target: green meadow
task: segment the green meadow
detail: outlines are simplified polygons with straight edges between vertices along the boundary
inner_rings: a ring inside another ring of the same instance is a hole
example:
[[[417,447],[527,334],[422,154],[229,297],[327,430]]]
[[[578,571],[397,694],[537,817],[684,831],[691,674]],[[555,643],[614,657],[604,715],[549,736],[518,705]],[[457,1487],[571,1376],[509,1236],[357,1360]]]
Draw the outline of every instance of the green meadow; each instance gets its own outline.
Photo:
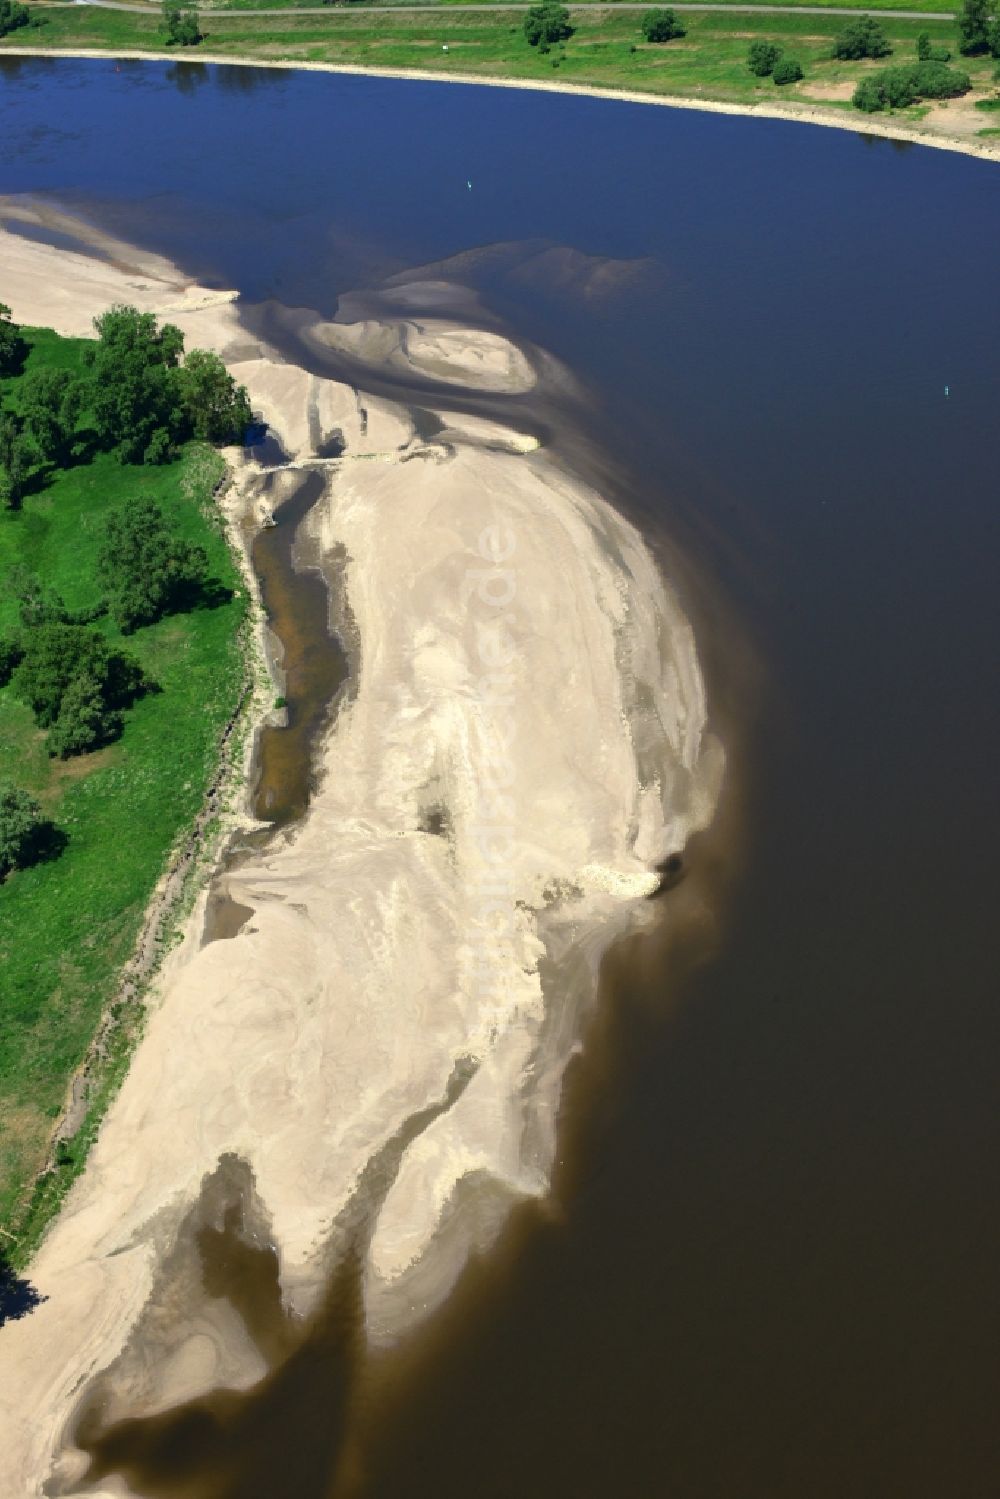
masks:
[[[20,511],[0,511],[0,636],[17,627],[18,606],[2,583],[6,572],[20,562],[61,595],[69,609],[81,609],[100,600],[94,569],[108,512],[132,496],[149,496],[163,509],[177,532],[205,548],[223,602],[164,618],[123,638],[105,616],[94,626],[136,657],[157,687],[127,710],[123,737],[99,750],[65,760],[51,759],[29,709],[15,698],[11,686],[0,690],[0,776],[31,792],[67,841],[59,856],[11,874],[0,886],[0,1219],[7,1251],[21,1258],[83,1158],[88,1130],[61,1149],[55,1169],[33,1188],[70,1083],[117,988],[119,972],[133,949],[150,898],[172,849],[198,814],[218,760],[220,737],[240,701],[245,673],[240,628],[248,605],[213,506],[213,491],[225,470],[221,457],[209,448],[191,443],[177,461],[160,467],[124,467],[105,454],[65,470],[25,498]],[[43,365],[81,368],[85,343],[30,329],[27,370]],[[113,1084],[119,1061],[113,1041],[98,1075],[94,1107]],[[16,410],[18,378],[0,381],[0,397]]]

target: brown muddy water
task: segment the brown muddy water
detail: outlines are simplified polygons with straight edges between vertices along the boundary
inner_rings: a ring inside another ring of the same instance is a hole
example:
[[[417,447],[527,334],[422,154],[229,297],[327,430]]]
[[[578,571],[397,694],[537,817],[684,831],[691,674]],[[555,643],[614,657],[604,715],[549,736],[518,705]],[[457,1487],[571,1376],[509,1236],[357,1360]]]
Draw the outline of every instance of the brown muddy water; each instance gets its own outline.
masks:
[[[307,808],[312,776],[312,745],[329,717],[332,703],[347,677],[346,655],[331,625],[330,587],[319,568],[306,562],[300,526],[323,491],[323,474],[319,471],[302,474],[292,495],[273,508],[275,525],[262,528],[253,539],[251,559],[271,631],[280,643],[280,663],[286,723],[264,726],[258,737],[253,809],[260,820],[280,825],[301,817]],[[274,480],[285,476],[277,469]]]

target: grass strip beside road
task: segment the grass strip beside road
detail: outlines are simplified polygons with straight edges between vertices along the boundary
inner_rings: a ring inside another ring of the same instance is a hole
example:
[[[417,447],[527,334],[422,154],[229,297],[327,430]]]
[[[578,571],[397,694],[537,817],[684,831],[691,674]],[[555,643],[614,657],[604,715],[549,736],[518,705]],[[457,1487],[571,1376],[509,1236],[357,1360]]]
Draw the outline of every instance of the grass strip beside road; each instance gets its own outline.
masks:
[[[747,105],[778,102],[850,110],[850,96],[859,77],[890,62],[914,60],[916,35],[927,29],[935,44],[957,49],[954,23],[908,20],[887,13],[882,24],[894,47],[894,56],[883,61],[844,62],[832,57],[832,43],[843,22],[836,16],[702,12],[685,14],[686,36],[663,46],[644,43],[636,11],[575,12],[573,37],[544,56],[523,38],[521,12],[468,12],[442,7],[440,14],[404,14],[332,7],[326,15],[266,17],[244,11],[203,15],[205,39],[200,47],[176,49],[177,62],[195,62],[201,51],[235,59],[341,64],[531,80],[561,82]],[[46,7],[42,25],[9,38],[41,49],[102,48],[120,52],[164,49],[157,17],[81,6]],[[782,88],[748,73],[746,49],[755,38],[777,41],[801,62],[806,76],[800,84]],[[992,91],[993,59],[956,59],[984,94]],[[922,116],[919,107],[894,116],[917,124]]]

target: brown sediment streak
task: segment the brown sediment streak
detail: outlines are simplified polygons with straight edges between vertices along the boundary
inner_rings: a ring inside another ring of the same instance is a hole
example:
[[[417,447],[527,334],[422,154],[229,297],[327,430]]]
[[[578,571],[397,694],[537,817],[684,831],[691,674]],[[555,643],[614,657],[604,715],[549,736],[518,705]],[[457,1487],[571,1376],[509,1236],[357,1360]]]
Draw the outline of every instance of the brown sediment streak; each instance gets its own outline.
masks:
[[[162,984],[142,1043],[89,1162],[31,1270],[46,1303],[11,1330],[5,1354],[19,1374],[2,1410],[11,1430],[0,1456],[0,1477],[12,1493],[77,1493],[93,1451],[104,1471],[131,1471],[128,1451],[102,1444],[109,1421],[119,1438],[167,1431],[165,1409],[184,1403],[194,1421],[241,1419],[232,1393],[258,1383],[294,1325],[322,1331],[337,1266],[350,1265],[360,1329],[371,1346],[397,1338],[445,1297],[472,1249],[490,1246],[513,1203],[547,1193],[563,1075],[594,997],[597,969],[610,941],[646,920],[662,868],[713,815],[722,769],[690,626],[635,527],[507,418],[527,392],[543,402],[545,361],[493,332],[442,316],[441,283],[426,290],[435,316],[419,316],[420,287],[408,287],[409,309],[307,330],[316,360],[310,370],[284,361],[240,320],[231,298],[206,295],[155,265],[128,275],[87,257],[19,241],[4,289],[17,317],[35,321],[54,277],[67,332],[117,298],[170,315],[193,343],[222,353],[278,436],[287,461],[277,473],[233,453],[230,519],[265,518],[282,486],[298,491],[310,560],[341,580],[332,596],[350,662],[350,688],[333,719],[316,710],[315,783],[308,812],[227,870],[226,897],[252,915],[224,940],[203,944],[204,902]],[[183,1287],[217,1274],[216,1235],[230,1236],[235,1258],[271,1277],[283,1311],[267,1333],[211,1298],[191,1327]],[[350,361],[400,398],[369,395],[322,372],[324,355]],[[405,405],[407,384],[420,395],[421,421]]]

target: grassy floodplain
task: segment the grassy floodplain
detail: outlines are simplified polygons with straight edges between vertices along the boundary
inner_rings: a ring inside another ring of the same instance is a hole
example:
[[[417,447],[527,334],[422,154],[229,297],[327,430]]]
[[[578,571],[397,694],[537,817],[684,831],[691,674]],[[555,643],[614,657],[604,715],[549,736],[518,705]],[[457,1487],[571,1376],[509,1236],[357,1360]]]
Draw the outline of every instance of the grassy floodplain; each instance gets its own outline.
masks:
[[[64,760],[50,759],[30,711],[6,688],[0,691],[0,779],[8,778],[34,795],[68,841],[59,857],[14,873],[0,887],[0,1223],[5,1229],[0,1248],[21,1261],[80,1165],[108,1093],[120,1075],[139,1016],[124,1013],[96,1078],[88,1115],[77,1137],[60,1148],[56,1169],[31,1186],[45,1160],[54,1123],[61,1114],[70,1078],[85,1056],[137,938],[150,898],[172,849],[197,816],[216,767],[222,731],[237,709],[246,676],[240,630],[248,604],[211,501],[224,469],[223,459],[209,447],[191,443],[178,460],[160,467],[124,467],[107,454],[57,473],[45,487],[27,495],[19,512],[0,511],[0,579],[16,562],[26,566],[76,610],[98,602],[95,567],[105,516],[128,498],[142,495],[157,501],[178,533],[206,548],[212,577],[232,593],[227,602],[165,618],[120,640],[159,687],[127,711],[123,738],[95,752]],[[86,342],[31,328],[26,371],[46,365],[81,370]],[[17,605],[8,590],[0,590],[0,636],[17,627]],[[16,409],[18,377],[0,381],[4,403]],[[106,616],[95,625],[118,643],[119,633]]]
[[[958,58],[956,26],[952,21],[908,20],[887,11],[881,23],[894,48],[891,59],[841,62],[832,56],[832,43],[843,19],[798,13],[690,12],[683,14],[686,36],[662,46],[643,42],[639,13],[610,7],[599,11],[571,11],[575,34],[546,55],[529,46],[522,33],[523,11],[470,12],[443,4],[439,13],[399,14],[368,7],[333,6],[317,15],[262,16],[245,9],[202,11],[203,41],[199,46],[173,49],[178,61],[196,61],[200,53],[236,59],[340,64],[567,83],[749,105],[777,103],[846,111],[861,123],[870,118],[851,109],[850,96],[860,77],[889,63],[914,61],[917,33],[927,29],[935,45],[950,47],[955,63],[971,74],[975,94],[942,106],[940,121],[958,120],[975,98],[997,93],[992,58]],[[10,34],[7,46],[28,45],[33,49],[105,48],[120,53],[164,48],[158,12],[139,14],[79,6],[49,5],[35,9],[42,25]],[[777,41],[800,61],[806,75],[800,83],[778,89],[770,78],[756,79],[745,66],[748,44],[757,39]],[[922,105],[893,113],[896,120],[919,125],[928,108]],[[974,122],[989,128],[988,116]]]

